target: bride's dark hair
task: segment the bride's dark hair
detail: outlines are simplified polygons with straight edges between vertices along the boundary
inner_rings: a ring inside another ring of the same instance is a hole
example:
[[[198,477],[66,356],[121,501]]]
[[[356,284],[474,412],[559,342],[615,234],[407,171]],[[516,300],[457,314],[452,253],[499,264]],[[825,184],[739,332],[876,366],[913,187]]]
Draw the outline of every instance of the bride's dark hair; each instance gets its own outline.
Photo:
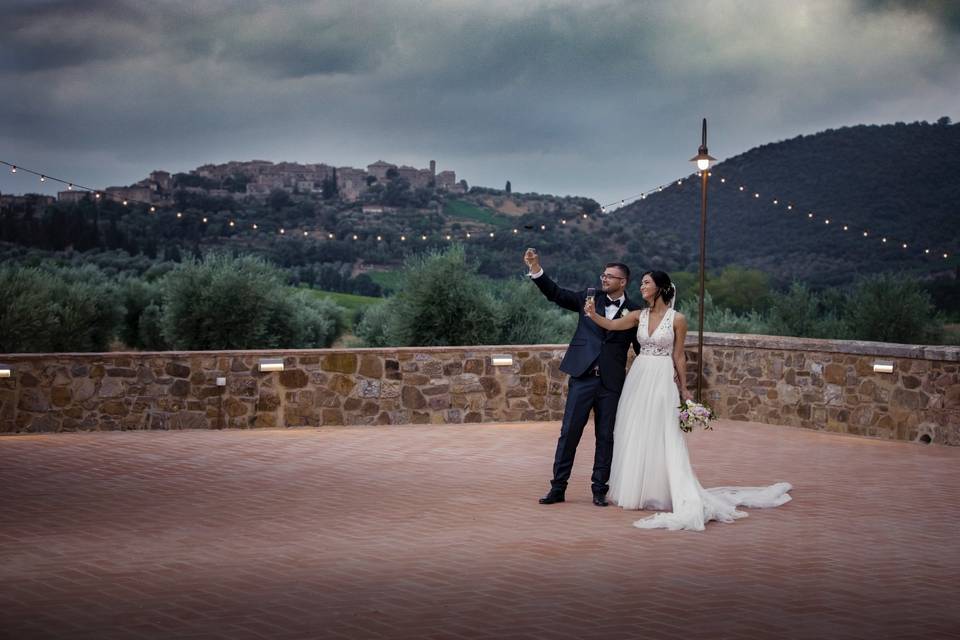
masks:
[[[657,295],[654,299],[656,302],[656,297],[660,297],[665,304],[669,305],[675,294],[676,290],[668,274],[662,271],[652,270],[643,273],[640,279],[642,282],[643,277],[649,275],[658,288]]]

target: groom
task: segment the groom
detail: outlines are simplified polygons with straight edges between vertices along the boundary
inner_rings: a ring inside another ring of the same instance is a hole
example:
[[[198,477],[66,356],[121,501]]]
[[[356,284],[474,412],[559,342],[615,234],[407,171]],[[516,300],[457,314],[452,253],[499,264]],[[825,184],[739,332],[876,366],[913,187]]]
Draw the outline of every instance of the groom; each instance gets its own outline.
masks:
[[[543,505],[564,502],[567,483],[570,476],[576,451],[591,410],[594,414],[596,445],[592,478],[593,505],[607,506],[606,496],[613,452],[613,437],[616,412],[625,377],[627,353],[630,343],[639,352],[635,329],[616,331],[605,331],[584,315],[583,310],[587,294],[585,290],[575,292],[560,287],[544,274],[537,252],[529,247],[524,254],[530,277],[546,298],[559,306],[577,313],[579,318],[577,328],[560,366],[561,371],[569,374],[568,394],[555,456],[550,491],[538,501]],[[601,279],[601,291],[593,295],[597,312],[613,319],[640,307],[627,298],[625,292],[630,272],[626,264],[606,263]]]

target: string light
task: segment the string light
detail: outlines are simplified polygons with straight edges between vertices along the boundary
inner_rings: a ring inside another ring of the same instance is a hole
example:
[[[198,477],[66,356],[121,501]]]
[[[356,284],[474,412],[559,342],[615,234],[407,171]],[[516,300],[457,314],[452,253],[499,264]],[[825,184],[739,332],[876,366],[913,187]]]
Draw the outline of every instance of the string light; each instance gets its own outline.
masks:
[[[303,231],[303,236],[306,237],[310,234],[309,233],[308,231]]]
[[[285,230],[284,228],[280,228],[279,231],[280,234],[283,235],[285,234]]]
[[[406,240],[406,236],[405,235],[401,235],[400,238],[401,241],[405,241]]]
[[[53,181],[65,184],[68,191],[79,189],[88,192],[97,202],[105,198],[113,199],[126,207],[132,204],[140,204],[145,206],[151,214],[157,213],[157,207],[150,203],[128,198],[116,193],[104,192],[71,182],[1,160],[0,164],[8,166],[12,174],[29,173],[38,177],[41,183]],[[667,183],[628,198],[622,198],[617,202],[600,206],[600,212],[606,214],[618,206],[623,207],[630,202],[645,200],[649,194],[662,191],[671,184]],[[910,243],[885,236],[880,236],[883,244],[895,243],[906,249],[910,248]],[[563,218],[558,221],[558,226],[567,227],[567,219]],[[928,248],[923,251],[922,255],[930,256],[935,252]],[[747,192],[747,185],[738,185],[738,191]],[[725,176],[719,176],[719,184],[727,184]],[[771,199],[772,205],[780,205],[780,198]],[[847,224],[839,225],[845,231],[850,231],[851,227]],[[786,210],[793,211],[793,203],[786,203]],[[183,219],[183,212],[179,211],[175,213],[177,219]],[[824,224],[829,225],[835,221],[825,217]],[[815,217],[814,212],[809,212],[807,217],[812,221]],[[676,180],[676,186],[682,186],[684,178]],[[755,199],[760,199],[760,193],[751,191]],[[547,231],[546,224],[540,224],[540,231]],[[861,234],[865,238],[870,236],[869,231],[865,230]],[[949,252],[939,253],[945,259],[950,256]],[[586,221],[590,216],[584,212],[580,215]],[[236,222],[230,219],[229,224],[231,228],[236,226]],[[514,235],[519,235],[519,228],[512,229]],[[490,238],[496,238],[495,232],[488,232]],[[335,234],[329,233],[327,238],[334,240]],[[424,234],[420,236],[423,241],[428,240],[428,236]],[[206,224],[210,221],[204,216],[201,221]],[[252,222],[252,229],[256,230],[260,227]],[[444,236],[448,242],[453,237],[448,234]],[[706,176],[714,176],[713,171],[707,171]],[[309,236],[309,231],[303,231],[303,237]],[[467,232],[465,238],[471,238],[473,234]],[[378,234],[377,240],[382,242],[383,236]],[[693,175],[703,176],[702,170]],[[285,229],[280,229],[280,233],[286,236]],[[404,242],[407,238],[405,233],[401,238]],[[352,239],[359,240],[358,236],[354,234]]]

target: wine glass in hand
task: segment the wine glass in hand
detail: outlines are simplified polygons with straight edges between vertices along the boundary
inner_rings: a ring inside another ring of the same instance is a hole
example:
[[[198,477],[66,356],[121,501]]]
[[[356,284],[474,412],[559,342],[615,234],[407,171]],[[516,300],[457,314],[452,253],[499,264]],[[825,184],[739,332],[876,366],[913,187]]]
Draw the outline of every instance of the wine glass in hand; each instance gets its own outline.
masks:
[[[586,300],[585,311],[584,315],[588,317],[590,316],[590,311],[594,310],[595,303],[596,289],[595,287],[588,287],[586,290]]]

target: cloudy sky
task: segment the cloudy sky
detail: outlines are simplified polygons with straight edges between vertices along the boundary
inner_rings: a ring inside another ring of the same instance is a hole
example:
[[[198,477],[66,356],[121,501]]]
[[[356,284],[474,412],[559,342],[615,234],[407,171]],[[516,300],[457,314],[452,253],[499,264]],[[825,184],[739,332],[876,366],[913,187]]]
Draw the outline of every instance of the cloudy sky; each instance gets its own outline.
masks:
[[[608,203],[687,173],[699,142],[700,117],[710,119],[710,152],[722,160],[760,144],[845,125],[960,117],[960,2],[929,0],[700,0],[696,1],[586,0],[261,1],[251,0],[0,0],[0,159],[95,187],[132,183],[157,168],[183,172],[204,163],[249,159],[327,163],[362,167],[378,159],[424,167],[432,158],[472,184],[500,187],[509,179],[517,191],[586,195]],[[42,191],[34,178],[0,172],[0,192]]]

